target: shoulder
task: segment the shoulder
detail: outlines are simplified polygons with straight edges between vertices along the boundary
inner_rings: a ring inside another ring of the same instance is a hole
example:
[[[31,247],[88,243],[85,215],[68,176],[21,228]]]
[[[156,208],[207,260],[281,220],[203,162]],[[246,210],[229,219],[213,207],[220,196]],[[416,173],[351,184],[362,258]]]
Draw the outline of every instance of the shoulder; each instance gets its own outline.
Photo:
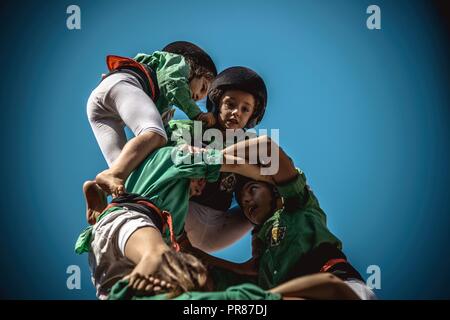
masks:
[[[181,55],[176,54],[162,51],[155,51],[152,55],[160,61],[160,68],[163,69],[171,68],[172,70],[187,71],[187,74],[189,74],[189,66],[186,61],[184,57]]]

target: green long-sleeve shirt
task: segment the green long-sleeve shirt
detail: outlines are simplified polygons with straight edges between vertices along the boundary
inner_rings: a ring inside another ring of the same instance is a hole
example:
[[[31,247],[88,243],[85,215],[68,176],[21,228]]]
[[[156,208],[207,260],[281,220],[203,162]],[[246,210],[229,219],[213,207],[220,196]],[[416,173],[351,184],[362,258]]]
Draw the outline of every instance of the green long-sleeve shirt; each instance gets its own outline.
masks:
[[[149,199],[153,203],[160,209],[168,211],[171,213],[173,220],[175,235],[179,235],[183,232],[184,222],[188,209],[190,180],[196,178],[205,178],[209,181],[216,181],[219,177],[221,165],[220,151],[210,149],[203,154],[208,160],[191,163],[192,158],[191,154],[180,151],[175,147],[163,147],[152,153],[129,177],[126,182],[125,187],[128,193],[138,194]],[[172,158],[172,152],[176,152],[173,160]]]
[[[134,59],[138,62],[148,65],[151,69],[155,71],[160,91],[160,96],[156,103],[157,109],[161,114],[168,110],[173,104],[179,108],[191,119],[195,119],[201,112],[201,110],[192,98],[192,96],[189,85],[189,80],[190,68],[183,56],[176,54],[160,51],[156,51],[150,55],[142,53],[137,54]]]
[[[341,249],[342,246],[340,240],[329,231],[326,225],[326,216],[312,192],[306,184],[306,179],[303,173],[299,172],[297,178],[286,185],[277,187],[278,191],[285,201],[285,207],[274,213],[263,225],[257,235],[262,245],[259,249],[260,255],[258,285],[264,288],[272,288],[288,280],[289,273],[302,256],[318,246],[322,243],[330,243]]]
[[[204,152],[202,159],[195,159],[203,161],[194,161],[192,154],[183,151],[177,147],[163,147],[155,151],[145,159],[135,171],[134,170],[125,183],[125,187],[128,193],[138,194],[149,199],[153,203],[160,209],[168,211],[172,215],[174,232],[176,236],[180,236],[184,229],[184,223],[188,210],[190,180],[197,178],[206,178],[207,181],[216,181],[220,175],[221,161],[221,155],[219,151],[210,149]],[[75,251],[80,254],[89,251],[92,232],[92,226],[88,226],[79,236],[75,246]],[[117,207],[112,207],[104,212],[98,219],[115,210],[120,209]],[[169,241],[168,229],[164,237]]]
[[[259,261],[258,277],[254,279],[250,277],[245,277],[234,272],[215,267],[211,272],[216,288],[223,291],[226,287],[246,282],[253,282],[263,289],[272,288],[288,280],[291,272],[301,258],[322,243],[329,243],[341,249],[342,245],[339,239],[330,232],[326,225],[326,216],[312,192],[306,184],[306,177],[300,170],[298,176],[291,182],[277,188],[285,203],[285,207],[277,211],[264,223],[256,235],[260,245],[256,249],[258,253]]]

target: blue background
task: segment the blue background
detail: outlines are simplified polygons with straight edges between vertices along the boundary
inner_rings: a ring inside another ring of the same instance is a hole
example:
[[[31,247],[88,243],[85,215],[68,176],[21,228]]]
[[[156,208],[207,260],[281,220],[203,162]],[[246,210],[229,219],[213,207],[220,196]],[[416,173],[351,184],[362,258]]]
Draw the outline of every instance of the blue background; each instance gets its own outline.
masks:
[[[268,108],[261,128],[280,128],[281,144],[305,172],[329,219],[329,228],[343,240],[345,253],[364,276],[368,265],[378,265],[381,269],[381,290],[376,291],[379,297],[389,299],[450,298],[449,251],[450,236],[449,171],[449,45],[444,20],[432,3],[424,1],[143,1],[126,1],[26,2],[1,4],[1,127],[1,185],[0,246],[2,283],[1,298],[52,299],[95,298],[87,264],[87,256],[76,256],[73,251],[75,239],[85,225],[82,182],[93,177],[106,166],[87,120],[85,106],[88,96],[106,69],[104,61],[107,54],[132,56],[138,52],[152,52],[177,39],[196,42],[211,54],[220,70],[233,65],[245,65],[259,72],[267,83],[269,95]],[[233,247],[219,252],[220,256],[241,262],[249,257],[249,240],[248,236]],[[371,4],[379,4],[382,14],[382,29],[373,31],[366,29],[366,8]],[[67,30],[66,25],[66,7],[74,3],[81,7],[81,30]],[[80,265],[82,274],[81,290],[68,290],[66,286],[68,265]]]

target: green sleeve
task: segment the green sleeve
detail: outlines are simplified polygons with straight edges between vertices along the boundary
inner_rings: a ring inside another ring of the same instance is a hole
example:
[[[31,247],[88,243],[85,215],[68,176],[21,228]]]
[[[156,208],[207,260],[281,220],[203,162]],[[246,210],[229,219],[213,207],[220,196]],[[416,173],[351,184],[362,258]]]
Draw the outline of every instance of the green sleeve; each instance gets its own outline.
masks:
[[[286,183],[279,185],[277,185],[277,189],[280,195],[284,201],[284,207],[288,210],[286,211],[291,211],[296,209],[301,208],[307,203],[308,195],[306,185],[306,179],[304,175],[301,170],[297,169],[298,174],[294,179]]]
[[[189,80],[190,68],[183,56],[165,52],[156,51],[152,55],[138,54],[134,59],[139,62],[149,65],[156,72],[161,95],[167,99],[169,105],[175,105],[181,109],[190,119],[195,119],[201,112],[201,110],[192,98],[188,78]]]
[[[166,97],[170,105],[174,105],[178,107],[191,119],[195,119],[202,111],[191,97],[191,92],[186,78],[179,78],[171,77],[174,75],[168,75],[169,79],[160,86],[161,93]]]
[[[169,140],[168,145],[172,146],[183,145],[181,144],[194,145],[195,140],[202,142],[202,137],[203,133],[201,121],[185,120],[171,120],[168,124],[165,129]]]
[[[304,191],[306,184],[306,179],[302,171],[298,169],[297,170],[298,174],[297,175],[294,179],[285,184],[279,185],[277,185],[277,187],[278,191],[283,198],[303,197],[304,195]]]
[[[201,153],[195,154],[185,151],[178,147],[174,147],[174,152],[176,152],[175,156],[173,160],[177,178],[205,178],[209,182],[213,182],[219,180],[222,158],[222,153],[218,150],[212,149],[208,149]]]
[[[284,199],[284,206],[288,212],[296,209],[315,208],[321,210],[320,205],[317,199],[312,191],[306,182],[306,178],[304,174],[301,170],[297,168],[298,175],[294,179],[287,183],[281,185],[277,185],[277,189],[279,193]]]

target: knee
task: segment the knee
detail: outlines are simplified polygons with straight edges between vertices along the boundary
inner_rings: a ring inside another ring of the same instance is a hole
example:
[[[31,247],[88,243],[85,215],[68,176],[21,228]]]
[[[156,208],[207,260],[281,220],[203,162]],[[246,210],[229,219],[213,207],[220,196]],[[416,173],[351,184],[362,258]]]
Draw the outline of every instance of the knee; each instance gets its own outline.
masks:
[[[166,145],[168,140],[166,135],[156,134],[155,135],[155,142],[158,148]]]
[[[151,142],[152,144],[155,148],[159,148],[165,146],[167,142],[167,138],[165,134],[159,132],[151,131],[145,131],[139,135],[141,141]]]

